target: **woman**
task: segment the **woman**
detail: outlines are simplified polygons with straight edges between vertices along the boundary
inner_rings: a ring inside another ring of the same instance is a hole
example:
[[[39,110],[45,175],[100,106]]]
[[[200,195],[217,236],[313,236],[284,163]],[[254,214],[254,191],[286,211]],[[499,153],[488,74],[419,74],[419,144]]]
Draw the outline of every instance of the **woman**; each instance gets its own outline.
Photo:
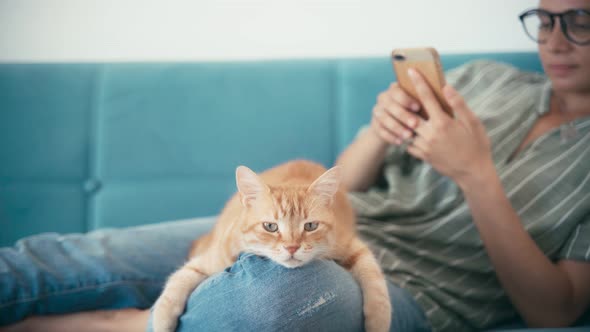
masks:
[[[504,65],[481,62],[470,64],[448,74],[445,95],[455,114],[454,119],[445,114],[418,72],[411,73],[421,100],[413,100],[395,84],[379,96],[370,124],[341,155],[336,163],[343,166],[345,184],[358,211],[361,234],[370,242],[387,276],[394,311],[391,331],[460,331],[487,328],[516,317],[517,312],[529,326],[566,326],[575,322],[587,309],[590,301],[590,187],[588,180],[590,157],[590,45],[589,27],[590,5],[584,0],[541,0],[539,10],[522,14],[523,23],[539,20],[540,31],[528,31],[539,44],[539,53],[547,76],[521,73]],[[286,282],[271,289],[277,296],[257,296],[257,292],[268,289],[267,282],[277,280],[271,262],[249,256],[236,262],[236,278],[221,277],[192,294],[179,330],[216,330],[240,327],[247,330],[358,330],[362,324],[361,298],[350,276],[335,264],[311,264],[281,277]],[[149,269],[150,261],[140,264],[130,259],[157,253],[164,257],[177,257],[185,251],[196,226],[180,223],[166,235],[158,226],[78,238],[59,238],[79,250],[83,262],[94,247],[119,243],[114,264],[100,262],[91,271],[137,278],[147,283],[170,272],[183,258],[170,262],[168,267]],[[128,309],[114,312],[92,312],[53,317],[34,317],[5,330],[9,331],[42,329],[144,330],[150,312]],[[136,307],[146,307],[155,296],[131,295]],[[284,306],[295,309],[308,306],[313,314],[289,316]],[[426,122],[415,115],[421,106],[431,116]],[[97,288],[90,288],[89,298],[99,299]],[[308,303],[311,297],[325,301]],[[64,300],[63,292],[53,301]],[[415,158],[404,158],[404,150]],[[43,303],[39,297],[29,303]],[[256,285],[245,289],[244,284]]]
[[[525,13],[521,18],[527,27],[531,20],[541,24],[540,31],[528,31],[539,43],[539,53],[548,78],[524,75],[504,66],[488,63],[473,64],[450,73],[447,78],[461,93],[447,85],[444,92],[456,115],[455,121],[446,115],[420,76],[414,74],[414,81],[430,120],[425,122],[411,112],[419,106],[395,84],[378,97],[370,127],[343,153],[338,162],[344,166],[348,187],[354,191],[365,191],[384,173],[389,190],[352,195],[360,215],[361,232],[374,242],[383,267],[397,283],[410,290],[426,312],[435,329],[461,330],[467,326],[485,328],[493,321],[503,321],[512,315],[510,302],[529,326],[569,326],[587,309],[590,296],[589,188],[587,184],[589,169],[587,133],[590,111],[590,21],[588,12],[569,11],[578,8],[590,9],[588,1],[540,1],[540,10]],[[407,153],[430,165],[414,165],[410,175],[400,176],[401,153],[388,152],[388,144],[399,145],[409,139]],[[403,225],[392,225],[381,221],[403,213],[410,217]],[[430,166],[447,178],[429,172]],[[476,117],[468,105],[472,105],[478,112]]]

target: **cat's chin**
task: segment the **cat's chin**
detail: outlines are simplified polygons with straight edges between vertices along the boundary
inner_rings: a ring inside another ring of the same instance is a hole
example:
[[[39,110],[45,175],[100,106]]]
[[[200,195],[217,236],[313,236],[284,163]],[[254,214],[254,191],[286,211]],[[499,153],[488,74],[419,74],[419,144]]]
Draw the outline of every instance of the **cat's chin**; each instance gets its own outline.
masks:
[[[285,260],[277,261],[275,260],[276,262],[285,267],[290,268],[296,268],[301,266],[305,264],[307,262],[297,259],[291,257]]]

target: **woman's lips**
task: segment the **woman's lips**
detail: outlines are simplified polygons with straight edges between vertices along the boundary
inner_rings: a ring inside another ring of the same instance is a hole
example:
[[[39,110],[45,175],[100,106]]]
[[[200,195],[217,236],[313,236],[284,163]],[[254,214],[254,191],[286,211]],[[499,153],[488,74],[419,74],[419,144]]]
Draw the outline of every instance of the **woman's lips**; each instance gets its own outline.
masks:
[[[577,65],[567,64],[551,64],[547,66],[548,71],[552,74],[558,76],[567,76],[571,74],[577,67]]]

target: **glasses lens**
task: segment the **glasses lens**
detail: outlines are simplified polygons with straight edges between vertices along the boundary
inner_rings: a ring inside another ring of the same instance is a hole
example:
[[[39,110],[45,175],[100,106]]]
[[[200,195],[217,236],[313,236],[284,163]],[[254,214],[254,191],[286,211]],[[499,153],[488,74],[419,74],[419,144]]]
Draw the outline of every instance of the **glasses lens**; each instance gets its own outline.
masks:
[[[567,25],[567,32],[571,40],[577,43],[581,44],[585,44],[590,43],[590,13],[583,11],[577,11],[571,13],[564,17],[564,19]]]
[[[525,31],[529,37],[538,42],[542,43],[546,41],[550,35],[552,30],[552,25],[551,17],[545,13],[537,11],[532,11],[522,16],[522,21]]]

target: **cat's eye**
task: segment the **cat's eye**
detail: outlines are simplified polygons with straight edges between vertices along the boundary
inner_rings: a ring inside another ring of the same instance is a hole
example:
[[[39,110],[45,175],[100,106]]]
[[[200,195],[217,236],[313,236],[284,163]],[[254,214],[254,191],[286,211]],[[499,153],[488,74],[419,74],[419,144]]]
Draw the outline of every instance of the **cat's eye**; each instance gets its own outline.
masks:
[[[277,223],[265,222],[263,222],[263,228],[267,231],[272,233],[277,231],[278,230],[278,226]]]
[[[317,229],[319,224],[318,222],[308,222],[304,224],[304,230],[309,232],[313,231]]]

